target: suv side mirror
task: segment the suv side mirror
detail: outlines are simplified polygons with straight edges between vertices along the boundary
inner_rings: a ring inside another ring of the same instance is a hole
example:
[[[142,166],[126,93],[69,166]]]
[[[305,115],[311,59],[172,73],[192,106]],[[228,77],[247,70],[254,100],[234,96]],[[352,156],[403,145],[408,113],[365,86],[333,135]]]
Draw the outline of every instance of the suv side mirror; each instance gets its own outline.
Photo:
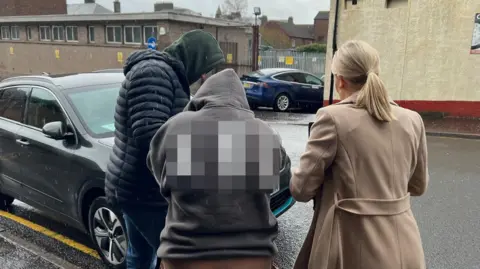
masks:
[[[54,121],[56,122],[51,122],[44,125],[42,129],[42,132],[46,135],[56,140],[59,140],[64,139],[67,133],[67,129],[65,124],[63,122],[59,121]]]

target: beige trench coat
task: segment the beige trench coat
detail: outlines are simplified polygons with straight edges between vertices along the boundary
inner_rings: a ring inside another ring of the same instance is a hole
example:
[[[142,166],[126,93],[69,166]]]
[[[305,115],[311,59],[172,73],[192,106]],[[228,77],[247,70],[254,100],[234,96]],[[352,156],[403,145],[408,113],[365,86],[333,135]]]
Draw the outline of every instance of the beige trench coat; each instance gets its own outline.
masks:
[[[426,269],[423,249],[417,224],[410,208],[410,196],[418,196],[424,193],[428,184],[427,151],[425,132],[423,122],[418,113],[401,108],[392,102],[392,109],[396,119],[389,123],[381,123],[373,118],[363,109],[355,108],[356,94],[341,102],[321,109],[317,113],[306,149],[301,157],[299,166],[293,173],[290,188],[293,196],[297,201],[304,202],[314,199],[314,215],[311,226],[294,267],[297,269]]]

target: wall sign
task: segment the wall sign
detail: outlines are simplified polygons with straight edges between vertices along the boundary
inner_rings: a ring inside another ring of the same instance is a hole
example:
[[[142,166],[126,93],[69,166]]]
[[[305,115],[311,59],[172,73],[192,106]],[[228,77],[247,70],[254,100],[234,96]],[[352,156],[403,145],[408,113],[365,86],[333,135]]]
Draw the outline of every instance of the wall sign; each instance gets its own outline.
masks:
[[[56,59],[60,59],[60,50],[59,49],[55,49],[55,55]]]
[[[14,55],[14,48],[12,47],[10,47],[10,55]]]
[[[123,63],[123,53],[121,52],[117,52],[117,60],[119,63]]]
[[[477,13],[475,16],[473,33],[471,49],[471,54],[480,54],[480,13]]]

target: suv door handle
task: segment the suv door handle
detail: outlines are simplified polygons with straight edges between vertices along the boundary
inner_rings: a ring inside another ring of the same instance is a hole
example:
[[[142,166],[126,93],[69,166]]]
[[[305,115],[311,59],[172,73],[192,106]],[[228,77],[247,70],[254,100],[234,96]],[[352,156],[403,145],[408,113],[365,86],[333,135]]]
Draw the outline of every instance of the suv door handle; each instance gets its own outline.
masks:
[[[18,144],[27,146],[28,144],[29,146],[29,141],[22,138],[21,139],[17,139],[16,142]]]

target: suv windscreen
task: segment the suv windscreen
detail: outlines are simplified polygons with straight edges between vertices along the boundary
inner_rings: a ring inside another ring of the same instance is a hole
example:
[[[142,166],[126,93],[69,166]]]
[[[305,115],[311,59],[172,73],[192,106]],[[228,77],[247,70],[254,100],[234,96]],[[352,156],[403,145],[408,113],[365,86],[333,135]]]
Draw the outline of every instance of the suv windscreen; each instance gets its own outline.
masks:
[[[115,131],[114,122],[114,115],[117,98],[121,84],[113,84],[93,86],[83,87],[67,90],[66,93],[67,98],[80,118],[83,124],[92,136],[99,137],[106,137],[113,136],[113,132]]]

